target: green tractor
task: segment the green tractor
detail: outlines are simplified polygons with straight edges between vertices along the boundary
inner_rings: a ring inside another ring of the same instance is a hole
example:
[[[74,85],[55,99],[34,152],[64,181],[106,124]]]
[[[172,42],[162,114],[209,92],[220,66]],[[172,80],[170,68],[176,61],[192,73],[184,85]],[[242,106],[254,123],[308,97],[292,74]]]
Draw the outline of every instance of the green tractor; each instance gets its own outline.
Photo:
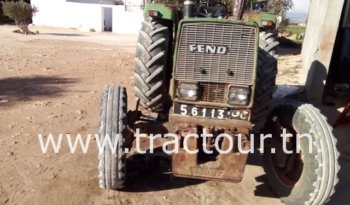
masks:
[[[115,146],[113,151],[108,145],[99,152],[99,183],[101,188],[116,190],[124,188],[127,180],[126,155],[131,148],[136,135],[142,133],[146,135],[172,133],[179,138],[171,138],[173,145],[165,140],[166,148],[179,146],[178,150],[171,153],[173,176],[237,182],[242,180],[249,152],[254,145],[252,137],[261,133],[270,134],[270,138],[261,141],[265,169],[269,183],[278,196],[287,204],[307,204],[318,205],[326,203],[332,194],[337,183],[337,174],[339,169],[336,145],[331,129],[320,112],[309,104],[293,103],[282,104],[272,109],[269,108],[275,88],[277,65],[276,16],[264,11],[263,7],[264,1],[258,1],[257,9],[248,11],[245,0],[234,0],[231,6],[210,0],[186,0],[181,3],[146,3],[144,7],[144,18],[136,47],[135,68],[134,77],[135,83],[136,109],[128,111],[126,89],[118,86],[106,86],[103,92],[100,123],[100,142],[104,142],[108,137]],[[304,133],[310,134],[310,138],[297,138]],[[289,138],[285,140],[281,134],[288,134]],[[284,152],[285,146],[293,152]]]

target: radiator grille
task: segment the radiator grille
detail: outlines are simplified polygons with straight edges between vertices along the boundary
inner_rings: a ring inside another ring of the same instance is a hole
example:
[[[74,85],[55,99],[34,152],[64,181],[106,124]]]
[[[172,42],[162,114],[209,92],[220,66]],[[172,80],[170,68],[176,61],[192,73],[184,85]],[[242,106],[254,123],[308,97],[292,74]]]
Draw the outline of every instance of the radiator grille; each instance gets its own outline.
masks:
[[[183,25],[179,40],[179,44],[177,56],[176,69],[176,79],[181,81],[200,82],[231,83],[232,84],[251,85],[253,84],[255,60],[255,55],[257,51],[256,28],[243,25],[216,23],[201,22],[197,23],[186,23]],[[228,48],[228,52],[225,54],[219,54],[190,52],[189,46],[194,44],[197,45],[224,46]]]
[[[200,83],[200,86],[202,90],[201,100],[204,101],[208,102],[221,103],[225,103],[227,102],[226,98],[227,88],[226,84],[222,83]]]

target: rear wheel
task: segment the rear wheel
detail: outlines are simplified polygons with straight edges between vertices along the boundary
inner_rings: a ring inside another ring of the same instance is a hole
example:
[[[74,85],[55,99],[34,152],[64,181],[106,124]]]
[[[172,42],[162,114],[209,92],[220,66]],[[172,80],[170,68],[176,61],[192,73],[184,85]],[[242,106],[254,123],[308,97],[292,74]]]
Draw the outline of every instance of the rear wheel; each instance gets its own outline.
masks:
[[[161,112],[165,103],[166,95],[166,81],[167,76],[166,71],[170,59],[168,59],[172,33],[168,23],[157,19],[147,18],[142,22],[142,27],[139,33],[135,61],[135,71],[134,75],[135,81],[135,92],[136,96],[140,101],[141,106],[149,110],[156,112]]]
[[[334,188],[338,181],[337,174],[339,170],[338,158],[339,156],[336,146],[336,142],[331,129],[324,116],[320,114],[319,110],[308,104],[284,104],[273,109],[266,122],[264,130],[264,134],[272,134],[272,138],[265,140],[264,153],[264,166],[268,181],[272,188],[282,201],[288,205],[296,204],[315,205],[321,205],[326,203],[334,192]],[[283,151],[283,141],[281,135],[284,128],[291,137],[286,138],[285,147],[286,149],[293,152],[288,154]],[[297,152],[298,142],[301,150]],[[300,137],[302,135],[309,135],[310,138],[306,136]]]
[[[100,147],[104,145],[103,149],[99,150],[99,167],[98,165],[99,173],[99,184],[101,188],[114,190],[123,188],[126,177],[126,155],[124,151],[125,147],[125,139],[127,135],[127,121],[126,117],[127,105],[127,100],[126,89],[116,86],[106,86],[103,92],[100,119],[99,137]],[[112,146],[117,145],[112,148],[108,142],[109,140]]]
[[[259,42],[258,65],[255,92],[254,106],[252,116],[252,120],[255,125],[254,129],[258,131],[261,129],[264,124],[264,120],[266,116],[268,110],[268,106],[272,97],[275,88],[275,84],[277,72],[277,62],[278,58],[277,54],[276,49],[279,43],[276,40],[274,32],[261,31],[259,35]]]

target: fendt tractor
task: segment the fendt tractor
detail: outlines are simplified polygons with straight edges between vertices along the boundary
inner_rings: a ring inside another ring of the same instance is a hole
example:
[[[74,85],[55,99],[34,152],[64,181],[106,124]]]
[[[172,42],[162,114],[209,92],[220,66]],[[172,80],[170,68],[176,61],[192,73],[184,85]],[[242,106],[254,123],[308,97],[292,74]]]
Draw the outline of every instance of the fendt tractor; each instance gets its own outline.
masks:
[[[154,1],[144,4],[144,18],[136,47],[134,78],[135,82],[136,108],[127,111],[127,93],[125,88],[117,86],[106,86],[103,92],[100,120],[99,140],[103,142],[107,137],[118,146],[113,150],[107,146],[99,153],[99,184],[102,189],[121,190],[125,187],[128,177],[126,164],[127,152],[132,148],[136,133],[141,132],[147,135],[163,133],[175,133],[180,150],[169,154],[171,159],[172,174],[179,177],[238,182],[242,180],[248,156],[247,150],[256,149],[264,145],[261,151],[268,182],[278,197],[286,204],[299,204],[318,205],[324,204],[330,199],[338,180],[337,175],[339,168],[336,141],[326,120],[315,107],[309,104],[297,102],[285,102],[270,108],[277,73],[276,32],[277,16],[265,11],[266,1],[260,1],[249,9],[246,0],[234,0],[230,5],[212,0],[186,0],[182,2],[162,2]],[[184,137],[194,133],[194,137]],[[175,143],[167,147],[176,147]],[[265,140],[258,140],[269,135]],[[306,134],[311,137],[300,137]],[[218,148],[226,152],[219,152]]]

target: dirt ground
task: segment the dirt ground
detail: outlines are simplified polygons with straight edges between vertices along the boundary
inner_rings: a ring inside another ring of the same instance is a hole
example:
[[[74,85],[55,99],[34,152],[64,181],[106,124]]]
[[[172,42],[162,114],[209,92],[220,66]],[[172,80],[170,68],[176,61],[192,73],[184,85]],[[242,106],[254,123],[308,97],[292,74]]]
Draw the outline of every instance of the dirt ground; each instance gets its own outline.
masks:
[[[260,156],[251,156],[248,164],[243,181],[237,184],[221,182],[203,181],[176,178],[169,174],[167,165],[158,166],[152,163],[138,164],[133,172],[129,189],[122,192],[101,190],[98,186],[97,171],[97,149],[94,142],[86,154],[79,151],[75,154],[70,154],[64,142],[60,153],[56,154],[50,148],[47,154],[42,154],[39,143],[38,134],[46,136],[50,133],[88,134],[97,132],[101,89],[107,84],[116,84],[127,87],[130,110],[135,106],[133,87],[133,64],[135,44],[137,36],[94,33],[83,33],[73,30],[42,27],[31,28],[40,31],[40,35],[26,36],[12,33],[13,26],[0,26],[0,204],[209,204],[260,204],[276,205],[281,204],[266,184]],[[280,58],[278,83],[301,84],[301,73],[302,63],[300,55],[285,55]]]

